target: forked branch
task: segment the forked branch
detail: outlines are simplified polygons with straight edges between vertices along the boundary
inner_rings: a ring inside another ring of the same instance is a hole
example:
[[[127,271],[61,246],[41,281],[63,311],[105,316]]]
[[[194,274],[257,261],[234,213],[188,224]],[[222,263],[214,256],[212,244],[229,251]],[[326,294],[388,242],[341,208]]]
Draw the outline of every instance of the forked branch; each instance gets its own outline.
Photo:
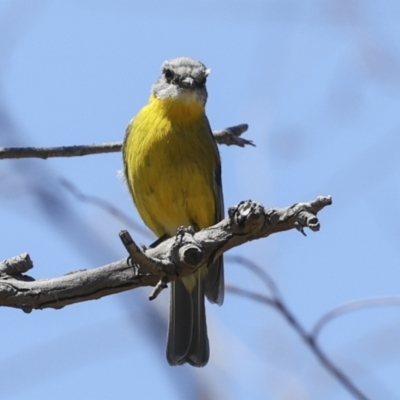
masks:
[[[320,226],[317,213],[331,203],[331,196],[317,198],[310,202],[297,204],[284,208],[265,208],[259,203],[244,201],[229,209],[227,218],[215,225],[198,232],[188,228],[179,229],[176,236],[161,243],[156,248],[139,248],[126,232],[121,234],[125,247],[129,250],[129,257],[104,266],[89,270],[78,270],[56,278],[36,280],[24,274],[34,266],[27,253],[0,263],[0,306],[14,307],[29,312],[34,309],[57,308],[83,301],[98,299],[104,296],[144,286],[165,286],[168,282],[192,273],[201,265],[212,262],[216,257],[230,249],[252,240],[264,238],[274,233],[292,229],[303,231],[305,227],[317,232]]]

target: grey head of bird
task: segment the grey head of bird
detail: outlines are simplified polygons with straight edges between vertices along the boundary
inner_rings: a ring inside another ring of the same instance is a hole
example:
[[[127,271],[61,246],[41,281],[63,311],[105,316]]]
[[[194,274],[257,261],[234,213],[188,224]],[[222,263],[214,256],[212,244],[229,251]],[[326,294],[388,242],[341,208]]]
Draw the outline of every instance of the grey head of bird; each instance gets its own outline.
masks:
[[[187,57],[179,57],[164,62],[161,67],[162,73],[159,79],[152,87],[151,93],[157,98],[162,100],[166,99],[177,100],[184,102],[198,102],[205,106],[207,99],[206,79],[210,72],[202,63],[194,59]]]

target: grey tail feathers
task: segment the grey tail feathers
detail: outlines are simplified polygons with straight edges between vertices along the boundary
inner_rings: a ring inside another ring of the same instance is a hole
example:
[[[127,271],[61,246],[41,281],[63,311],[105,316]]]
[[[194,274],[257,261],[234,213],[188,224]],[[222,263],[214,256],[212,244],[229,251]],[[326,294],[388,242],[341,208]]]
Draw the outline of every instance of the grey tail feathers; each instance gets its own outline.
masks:
[[[205,309],[204,283],[200,278],[196,286],[191,293],[187,289],[183,283],[179,280],[172,282],[171,287],[170,317],[167,344],[167,359],[170,365],[180,365],[186,362],[195,367],[201,367],[206,365],[209,359],[209,344],[207,332]]]

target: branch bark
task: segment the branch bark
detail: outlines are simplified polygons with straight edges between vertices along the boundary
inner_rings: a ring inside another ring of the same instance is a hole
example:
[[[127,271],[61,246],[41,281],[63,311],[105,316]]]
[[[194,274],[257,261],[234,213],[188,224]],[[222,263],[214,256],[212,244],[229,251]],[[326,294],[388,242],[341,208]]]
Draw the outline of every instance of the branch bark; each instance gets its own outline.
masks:
[[[122,142],[113,142],[115,143],[110,143],[86,145],[51,147],[34,147],[12,148],[0,148],[0,159],[40,158],[45,159],[53,157],[69,157],[116,152],[121,152]],[[254,146],[253,142],[249,140],[240,137],[248,128],[248,124],[242,124],[235,126],[226,128],[222,130],[214,131],[215,140],[220,144],[231,145],[236,145],[243,148],[246,145],[250,145]]]
[[[58,278],[35,280],[24,273],[33,268],[33,263],[26,253],[0,263],[0,306],[19,308],[26,312],[38,309],[52,308],[57,309],[79,302],[98,299],[104,296],[144,286],[158,286],[160,291],[166,283],[192,273],[201,265],[212,262],[216,257],[230,249],[252,240],[264,238],[272,234],[292,229],[296,229],[302,232],[307,227],[314,231],[319,231],[320,224],[316,216],[319,211],[332,203],[330,195],[305,203],[298,203],[286,208],[265,208],[259,203],[244,201],[228,210],[228,217],[217,224],[196,233],[190,228],[180,228],[176,236],[161,243],[156,248],[140,248],[125,234],[121,234],[125,246],[129,251],[129,257],[95,269],[74,271]]]

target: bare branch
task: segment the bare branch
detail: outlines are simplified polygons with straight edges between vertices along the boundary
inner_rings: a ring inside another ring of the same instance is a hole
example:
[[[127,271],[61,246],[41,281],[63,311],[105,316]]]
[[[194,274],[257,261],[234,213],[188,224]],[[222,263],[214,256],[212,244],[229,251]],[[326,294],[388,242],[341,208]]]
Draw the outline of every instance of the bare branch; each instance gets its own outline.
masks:
[[[27,312],[37,309],[51,308],[58,309],[68,305],[83,301],[98,299],[104,296],[135,288],[140,286],[147,285],[151,286],[157,284],[157,276],[136,275],[136,269],[126,263],[126,258],[108,265],[91,270],[81,270],[73,272],[61,277],[27,282],[18,275],[10,275],[2,274],[0,280],[0,305],[19,308]]]
[[[176,236],[160,243],[157,247],[141,249],[128,237],[123,234],[124,244],[129,249],[130,257],[92,270],[81,270],[70,273],[62,277],[33,281],[29,281],[21,273],[29,269],[28,254],[23,257],[27,263],[23,268],[12,268],[8,265],[14,265],[12,259],[0,263],[0,290],[0,305],[19,308],[29,313],[32,309],[60,308],[70,304],[94,299],[143,286],[156,286],[161,280],[163,284],[192,273],[201,265],[210,263],[219,255],[233,247],[238,246],[248,241],[263,238],[275,233],[300,227],[311,227],[314,231],[320,226],[316,216],[317,212],[331,203],[331,197],[319,197],[308,203],[300,203],[281,209],[265,209],[261,204],[245,201],[229,209],[229,217],[217,224],[196,233],[190,228],[180,228]]]
[[[86,145],[51,147],[20,147],[0,148],[0,159],[10,159],[33,158],[38,158],[45,159],[53,157],[70,157],[117,152],[121,151],[122,142],[113,142],[115,143],[110,143]]]
[[[108,143],[87,145],[52,147],[34,147],[12,148],[0,148],[0,159],[40,158],[45,159],[53,157],[71,157],[98,154],[117,152],[121,151],[122,142],[116,142],[112,143]],[[254,146],[253,142],[239,137],[248,129],[248,124],[242,124],[236,126],[213,132],[213,133],[218,144],[235,145],[242,147],[246,145],[250,145]]]
[[[261,280],[269,289],[274,298],[280,299],[281,297],[280,293],[276,284],[266,271],[258,265],[249,259],[245,257],[241,256],[235,256],[227,255],[225,258],[227,261],[236,263],[247,268],[249,270]]]
[[[253,141],[245,139],[240,137],[248,128],[248,124],[242,124],[235,126],[226,128],[222,130],[214,131],[213,134],[218,144],[224,144],[228,146],[232,145],[236,145],[240,147],[245,147],[245,145],[250,145],[255,147]]]
[[[59,183],[75,197],[79,201],[90,204],[100,208],[104,211],[115,217],[127,225],[132,229],[144,236],[150,239],[154,238],[154,234],[151,233],[149,229],[145,228],[143,225],[136,222],[125,213],[106,200],[100,197],[95,196],[86,194],[79,190],[73,183],[68,180],[64,178],[59,178]]]
[[[326,369],[358,400],[368,400],[368,397],[361,392],[361,391],[341,369],[334,364],[316,342],[312,334],[308,334],[305,328],[299,322],[294,315],[281,299],[274,297],[274,295],[271,297],[251,292],[231,285],[227,285],[227,290],[233,294],[273,307],[276,310],[285,318],[290,325],[300,336]],[[268,277],[269,281],[273,282],[272,278]],[[270,283],[266,286],[270,287]]]
[[[228,210],[229,217],[211,227],[196,233],[190,228],[180,228],[175,237],[162,242],[155,248],[139,248],[126,231],[121,232],[120,236],[129,254],[128,258],[91,270],[83,270],[72,272],[62,277],[35,281],[22,274],[33,267],[28,254],[18,256],[0,263],[0,305],[18,308],[28,313],[35,309],[53,308],[58,309],[70,304],[90,300],[98,299],[104,296],[144,286],[157,287],[149,299],[154,299],[168,282],[194,272],[199,266],[213,261],[217,256],[231,248],[252,240],[263,238],[275,233],[291,229],[296,229],[302,232],[307,227],[314,231],[319,230],[320,225],[316,216],[319,211],[332,203],[331,196],[326,196],[307,203],[298,203],[290,207],[279,209],[264,208],[261,204],[248,201],[244,201]],[[234,261],[244,265],[261,278],[271,292],[271,297],[251,292],[228,284],[226,289],[232,293],[271,306],[283,315],[294,330],[298,333],[327,370],[331,372],[356,399],[369,400],[354,384],[346,374],[334,365],[315,341],[317,328],[310,335],[284,303],[272,278],[261,268],[249,260],[238,257],[229,257]],[[315,327],[322,326],[324,322],[344,311],[340,308],[329,313]]]
[[[368,400],[368,397],[361,392],[361,391],[341,369],[335,365],[325,353],[318,345],[313,338],[300,323],[294,315],[282,301],[277,300],[275,304],[277,309],[278,309],[288,322],[298,333],[313,352],[325,368],[352,394],[357,400]]]
[[[255,301],[274,307],[274,300],[270,298],[267,296],[261,294],[255,293],[252,291],[244,289],[234,285],[228,284],[226,284],[225,287],[226,291],[239,296],[247,298],[251,300]]]
[[[334,308],[323,315],[315,324],[311,334],[314,340],[316,340],[322,329],[330,322],[334,319],[350,312],[359,310],[364,308],[368,308],[386,306],[400,305],[400,296],[385,296],[381,297],[375,297],[357,300],[349,302]]]

